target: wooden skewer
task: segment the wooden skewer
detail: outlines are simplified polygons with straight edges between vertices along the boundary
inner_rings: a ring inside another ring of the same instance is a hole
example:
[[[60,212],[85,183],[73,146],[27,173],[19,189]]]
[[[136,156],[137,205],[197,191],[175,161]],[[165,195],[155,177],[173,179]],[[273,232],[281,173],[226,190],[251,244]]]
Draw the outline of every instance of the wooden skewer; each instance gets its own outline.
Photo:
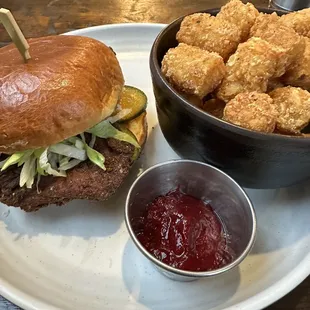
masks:
[[[29,46],[23,34],[15,20],[12,14],[9,10],[2,8],[0,10],[0,21],[4,26],[9,35],[21,54],[25,62],[27,62],[27,60],[31,59],[31,57],[29,53]]]

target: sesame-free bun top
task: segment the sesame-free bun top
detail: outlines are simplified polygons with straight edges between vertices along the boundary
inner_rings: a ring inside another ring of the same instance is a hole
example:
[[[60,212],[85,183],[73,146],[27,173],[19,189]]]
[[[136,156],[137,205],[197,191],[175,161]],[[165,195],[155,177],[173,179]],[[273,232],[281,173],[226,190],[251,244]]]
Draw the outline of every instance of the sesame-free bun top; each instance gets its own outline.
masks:
[[[29,51],[32,58],[25,64],[15,45],[11,44],[0,49],[0,152],[9,154],[19,151],[49,146],[85,131],[101,121],[113,113],[121,93],[124,83],[123,75],[115,54],[110,48],[98,41],[90,38],[78,36],[51,36],[31,39],[27,40],[30,47]]]

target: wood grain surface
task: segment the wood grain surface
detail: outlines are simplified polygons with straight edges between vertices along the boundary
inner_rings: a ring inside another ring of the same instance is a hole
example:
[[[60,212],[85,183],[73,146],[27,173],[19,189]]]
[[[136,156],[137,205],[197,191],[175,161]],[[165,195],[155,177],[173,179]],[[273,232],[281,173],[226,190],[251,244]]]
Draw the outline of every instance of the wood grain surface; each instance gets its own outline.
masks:
[[[114,23],[146,22],[155,23],[168,23],[180,16],[186,14],[196,11],[211,8],[218,7],[226,3],[226,0],[120,0],[0,0],[0,6],[11,10],[25,35],[27,38],[48,35],[64,33],[71,30],[98,25]],[[292,292],[266,309],[270,310],[310,310],[310,276],[305,281]],[[0,295],[0,310],[13,310],[20,309],[4,299]],[[3,27],[0,24],[0,46],[7,44],[10,40]],[[269,4],[267,0],[252,1],[256,6],[265,7]]]

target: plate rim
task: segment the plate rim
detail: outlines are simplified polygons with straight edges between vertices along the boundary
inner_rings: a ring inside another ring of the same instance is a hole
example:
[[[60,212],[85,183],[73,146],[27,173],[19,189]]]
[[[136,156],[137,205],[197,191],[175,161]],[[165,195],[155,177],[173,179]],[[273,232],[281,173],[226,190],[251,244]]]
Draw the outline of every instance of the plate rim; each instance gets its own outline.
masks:
[[[102,30],[116,29],[123,28],[151,28],[163,30],[169,24],[157,23],[116,23],[114,24],[107,24],[94,26],[83,28],[77,29],[67,32],[60,34],[61,35],[83,35],[83,33],[88,32],[96,32]]]
[[[310,250],[309,252],[300,263],[280,280],[261,292],[243,301],[231,306],[225,308],[222,310],[245,309],[259,310],[266,307],[281,299],[295,288],[310,275]],[[18,289],[7,281],[3,280],[0,274],[0,295],[14,304],[26,310],[41,310],[43,306],[45,310],[59,310],[59,309],[36,298]],[[168,24],[156,23],[117,23],[115,24],[110,24],[88,27],[74,30],[60,35],[85,35],[86,32],[96,32],[104,30],[124,28],[148,28],[158,29],[160,33]]]
[[[306,259],[310,259],[310,254],[308,254],[299,265],[299,267],[294,269],[279,281],[268,288],[242,302],[236,304],[222,309],[225,310],[232,310],[236,309],[241,310],[245,310],[249,309],[256,310],[262,309],[281,299],[295,288],[310,275],[310,266]],[[14,304],[25,310],[41,310],[43,305],[45,310],[61,310],[61,309],[45,303],[38,299],[27,294],[5,281],[0,276],[0,295]],[[308,274],[302,272],[303,268],[301,267],[308,268]],[[273,291],[278,293],[269,294]]]

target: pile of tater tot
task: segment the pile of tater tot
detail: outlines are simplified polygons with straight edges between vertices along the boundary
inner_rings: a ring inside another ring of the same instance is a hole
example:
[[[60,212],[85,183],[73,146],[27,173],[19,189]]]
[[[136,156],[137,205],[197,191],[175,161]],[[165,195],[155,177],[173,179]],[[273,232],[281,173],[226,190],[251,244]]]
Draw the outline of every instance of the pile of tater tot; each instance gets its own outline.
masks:
[[[277,133],[289,135],[302,135],[302,131],[310,121],[310,8],[280,16],[275,13],[269,14],[261,13],[250,3],[245,4],[238,0],[232,0],[223,6],[216,17],[206,13],[198,13],[190,15],[184,18],[176,37],[179,44],[174,48],[169,49],[162,61],[162,71],[169,83],[189,101],[194,105],[217,117],[244,128],[266,133]]]

